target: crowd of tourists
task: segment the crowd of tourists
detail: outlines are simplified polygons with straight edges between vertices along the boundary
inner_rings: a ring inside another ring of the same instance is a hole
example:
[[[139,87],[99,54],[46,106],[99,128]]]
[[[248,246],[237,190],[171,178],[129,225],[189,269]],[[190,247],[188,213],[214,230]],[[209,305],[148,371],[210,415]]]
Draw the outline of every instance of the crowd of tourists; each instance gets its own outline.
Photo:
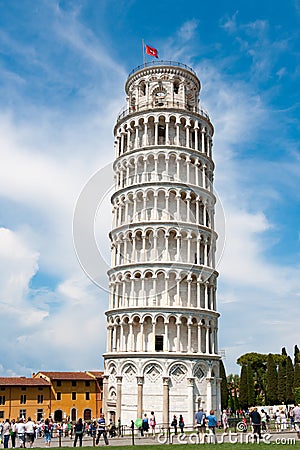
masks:
[[[29,416],[26,420],[22,418],[18,419],[6,420],[0,423],[0,443],[3,443],[3,448],[14,448],[18,447],[23,448],[27,447],[32,448],[36,439],[43,438],[45,442],[45,446],[50,447],[52,439],[62,437],[74,439],[74,448],[79,442],[79,446],[82,446],[82,440],[84,435],[89,436],[94,438],[97,446],[102,436],[106,445],[109,445],[108,436],[112,436],[113,428],[112,423],[106,425],[104,417],[102,413],[99,419],[85,422],[80,418],[75,424],[70,421],[64,421],[60,423],[53,421],[50,417],[40,421],[33,421]]]

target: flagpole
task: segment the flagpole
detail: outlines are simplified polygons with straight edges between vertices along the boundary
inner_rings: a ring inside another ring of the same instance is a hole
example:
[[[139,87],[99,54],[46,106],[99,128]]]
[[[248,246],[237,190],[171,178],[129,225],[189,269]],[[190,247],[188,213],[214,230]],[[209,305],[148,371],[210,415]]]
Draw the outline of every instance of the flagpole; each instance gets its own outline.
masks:
[[[146,65],[145,50],[144,39],[142,39],[142,44],[143,60],[143,64],[145,68]]]

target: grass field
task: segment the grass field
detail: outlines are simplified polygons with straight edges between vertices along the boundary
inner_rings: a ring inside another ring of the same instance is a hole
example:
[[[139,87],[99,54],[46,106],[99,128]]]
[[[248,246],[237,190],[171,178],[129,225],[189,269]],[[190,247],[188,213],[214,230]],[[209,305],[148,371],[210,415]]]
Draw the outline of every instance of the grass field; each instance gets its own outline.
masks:
[[[274,448],[288,447],[300,449],[300,440],[293,444],[289,443],[283,444],[276,444],[275,442],[265,443],[258,443],[260,444],[252,443],[240,443],[232,444],[234,443],[212,444],[203,444],[206,448],[209,446],[213,445],[213,448],[219,447],[225,450],[229,449],[232,450],[253,450],[257,447],[261,450],[270,450],[270,447],[276,449]],[[109,446],[115,450],[120,450],[125,449],[134,448],[134,450],[161,450],[166,447],[170,447],[170,444],[158,444],[160,445],[152,444],[144,444],[146,445],[113,446]],[[199,444],[174,444],[176,450],[195,450],[199,448]],[[97,448],[106,448],[106,446],[100,445],[102,446],[94,447],[90,446],[80,447],[85,450],[91,450]],[[67,449],[69,450],[73,447],[59,447],[62,449]],[[39,449],[36,446],[35,449]],[[57,447],[51,447],[54,448],[59,448]]]

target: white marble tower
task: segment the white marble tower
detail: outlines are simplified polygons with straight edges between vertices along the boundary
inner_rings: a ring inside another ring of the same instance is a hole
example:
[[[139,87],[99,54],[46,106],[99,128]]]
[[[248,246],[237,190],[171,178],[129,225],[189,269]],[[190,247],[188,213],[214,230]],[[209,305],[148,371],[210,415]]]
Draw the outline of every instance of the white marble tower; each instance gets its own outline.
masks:
[[[180,63],[157,61],[135,68],[129,75],[126,84],[127,105],[119,115],[114,129],[115,143],[115,191],[111,198],[113,209],[113,227],[110,234],[112,259],[109,275],[110,297],[107,314],[107,349],[104,355],[105,365],[103,392],[103,410],[107,418],[113,416],[124,424],[154,410],[158,423],[168,426],[174,414],[183,414],[186,425],[193,424],[195,412],[200,405],[206,410],[213,408],[220,414],[220,400],[219,359],[217,341],[219,314],[216,309],[216,287],[218,274],[215,269],[216,234],[214,230],[215,197],[213,193],[213,179],[212,138],[214,130],[208,115],[199,105],[200,81],[192,69]]]

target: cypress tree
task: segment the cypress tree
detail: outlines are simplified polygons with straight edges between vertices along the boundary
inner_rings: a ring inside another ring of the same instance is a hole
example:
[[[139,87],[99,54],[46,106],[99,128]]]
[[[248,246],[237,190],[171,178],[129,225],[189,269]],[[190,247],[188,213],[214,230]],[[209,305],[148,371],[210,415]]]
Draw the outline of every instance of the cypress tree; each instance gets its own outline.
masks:
[[[276,405],[278,401],[277,396],[277,383],[278,385],[277,376],[277,372],[275,363],[272,354],[268,354],[267,361],[267,369],[266,386],[266,390],[267,404],[272,405]]]
[[[285,347],[283,347],[282,350],[281,354],[284,356],[287,356],[287,352]]]
[[[248,408],[248,391],[247,372],[247,367],[246,365],[242,365],[241,370],[240,380],[239,399],[240,406],[243,410]]]
[[[247,368],[247,376],[248,394],[248,406],[255,406],[255,396],[254,377],[254,373],[253,371],[250,363],[248,363]]]
[[[294,350],[294,364],[296,367],[296,364],[300,362],[300,360],[299,349],[297,345],[295,345]]]
[[[300,388],[300,363],[296,363],[295,365],[294,376],[294,391],[295,389],[296,388]]]
[[[280,361],[278,367],[278,401],[280,404],[286,402],[286,366],[285,361]]]
[[[225,368],[222,359],[220,362],[220,378],[222,379],[221,384],[221,407],[222,409],[226,409],[228,406],[228,393],[227,380]]]
[[[293,385],[294,383],[294,369],[291,358],[288,355],[286,363],[286,392],[285,396],[286,400],[285,400],[287,404],[293,404],[295,400],[294,395]]]

